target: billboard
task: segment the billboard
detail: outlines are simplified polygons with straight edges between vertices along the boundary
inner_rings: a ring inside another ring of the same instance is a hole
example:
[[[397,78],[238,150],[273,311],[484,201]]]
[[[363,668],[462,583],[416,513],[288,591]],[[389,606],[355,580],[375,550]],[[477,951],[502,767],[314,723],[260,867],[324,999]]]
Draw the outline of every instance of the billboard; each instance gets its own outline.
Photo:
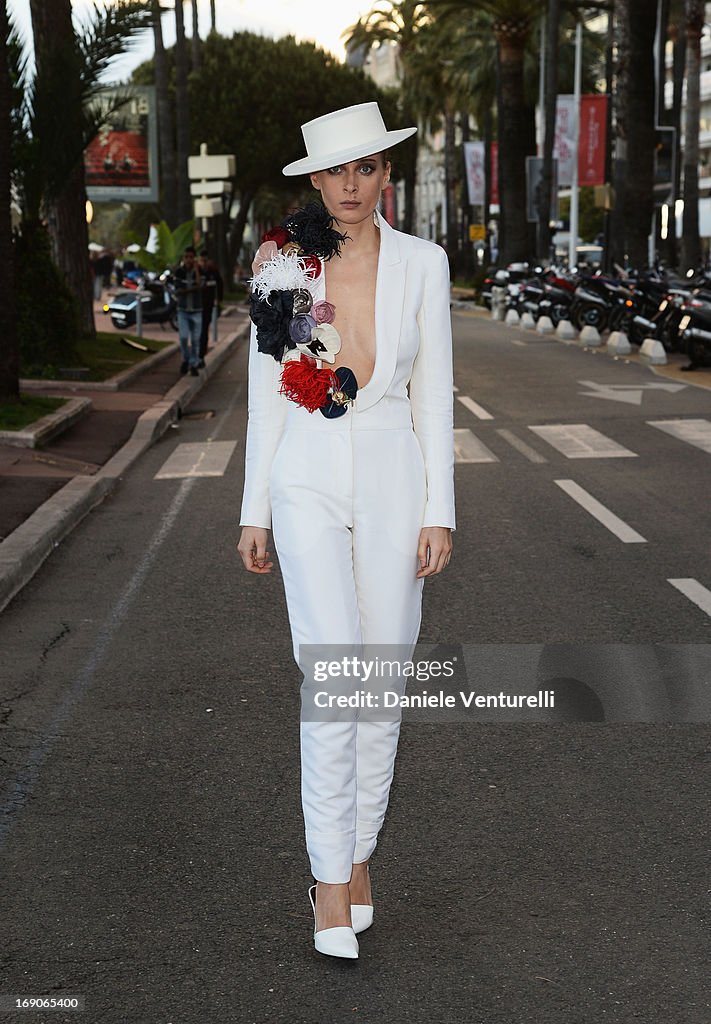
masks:
[[[559,185],[563,187],[571,186],[574,174],[574,164],[576,152],[576,137],[578,130],[578,113],[575,102],[575,96],[570,94],[562,94],[557,97],[554,149],[553,156],[558,162],[558,175]]]
[[[87,195],[92,202],[126,201],[131,202],[157,202],[159,195],[155,90],[154,86],[126,86],[118,88],[101,90],[96,102],[106,113],[99,132],[86,149],[84,155]]]
[[[582,95],[581,99],[580,116],[579,165],[579,186],[596,186],[605,184],[605,165],[608,97],[604,95]]]
[[[484,163],[485,157],[484,142],[465,142],[463,145],[468,192],[468,200],[470,205],[485,205],[485,168]]]

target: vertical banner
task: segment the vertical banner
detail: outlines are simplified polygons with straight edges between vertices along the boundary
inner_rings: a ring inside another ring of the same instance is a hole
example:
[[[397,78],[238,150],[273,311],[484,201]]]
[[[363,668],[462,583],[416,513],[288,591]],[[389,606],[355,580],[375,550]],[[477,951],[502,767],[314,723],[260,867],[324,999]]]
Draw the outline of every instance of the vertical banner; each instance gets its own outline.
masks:
[[[93,202],[104,201],[156,202],[159,194],[155,86],[124,86],[114,89],[102,89],[93,103],[104,115],[102,127],[84,152],[85,173],[88,198]]]
[[[575,106],[575,96],[571,94],[565,94],[557,96],[555,136],[553,157],[558,161],[559,186],[567,187],[572,186],[575,154],[575,138],[577,123],[577,112]]]
[[[469,205],[476,206],[483,206],[485,202],[485,150],[483,142],[467,142],[463,143]]]
[[[498,148],[498,142],[492,142],[490,151],[491,173],[490,200],[491,205],[500,205],[499,184],[499,171]]]
[[[603,95],[583,95],[581,99],[579,151],[579,183],[581,187],[601,185],[605,183],[605,168],[607,113],[608,96]]]

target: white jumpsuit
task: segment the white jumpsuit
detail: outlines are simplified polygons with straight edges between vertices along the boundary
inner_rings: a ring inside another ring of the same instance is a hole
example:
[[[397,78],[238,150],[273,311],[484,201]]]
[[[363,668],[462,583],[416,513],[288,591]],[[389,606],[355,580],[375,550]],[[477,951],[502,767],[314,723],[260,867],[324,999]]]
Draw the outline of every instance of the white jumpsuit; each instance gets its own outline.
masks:
[[[381,240],[376,289],[376,357],[373,375],[341,418],[327,419],[318,411],[311,413],[278,393],[281,367],[271,356],[257,351],[255,327],[250,337],[248,423],[241,525],[271,527],[284,583],[295,659],[301,667],[300,644],[398,644],[409,658],[419,635],[423,578],[417,579],[419,533],[423,526],[455,527],[453,471],[452,353],[448,266],[445,251],[432,243],[395,231],[377,214]],[[307,850],[315,879],[339,884],[350,880],[352,863],[366,861],[374,850],[387,807],[400,727],[400,721],[312,720],[301,714],[301,788]],[[315,302],[326,298],[323,273],[313,287]]]

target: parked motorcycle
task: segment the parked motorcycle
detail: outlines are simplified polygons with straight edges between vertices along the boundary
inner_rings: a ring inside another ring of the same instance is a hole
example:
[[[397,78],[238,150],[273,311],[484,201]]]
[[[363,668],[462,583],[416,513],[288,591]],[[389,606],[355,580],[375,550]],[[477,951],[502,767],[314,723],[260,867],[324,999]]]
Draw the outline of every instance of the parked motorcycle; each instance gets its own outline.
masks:
[[[104,312],[109,313],[113,326],[118,330],[124,330],[136,324],[138,300],[140,296],[142,319],[142,323],[170,324],[174,331],[178,329],[177,316],[177,307],[173,291],[170,272],[166,272],[156,279],[144,278],[139,290],[119,292],[112,301],[104,305]]]

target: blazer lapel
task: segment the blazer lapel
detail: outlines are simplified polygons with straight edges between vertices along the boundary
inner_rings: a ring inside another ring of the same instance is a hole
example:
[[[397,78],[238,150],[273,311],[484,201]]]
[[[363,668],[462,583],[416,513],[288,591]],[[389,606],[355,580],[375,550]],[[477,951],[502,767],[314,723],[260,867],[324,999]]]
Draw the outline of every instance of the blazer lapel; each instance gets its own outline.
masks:
[[[375,315],[376,343],[376,357],[373,375],[366,385],[358,390],[354,404],[354,411],[362,411],[372,406],[383,396],[393,377],[396,367],[405,292],[405,263],[399,247],[397,234],[381,214],[376,212],[381,233],[376,285]]]

